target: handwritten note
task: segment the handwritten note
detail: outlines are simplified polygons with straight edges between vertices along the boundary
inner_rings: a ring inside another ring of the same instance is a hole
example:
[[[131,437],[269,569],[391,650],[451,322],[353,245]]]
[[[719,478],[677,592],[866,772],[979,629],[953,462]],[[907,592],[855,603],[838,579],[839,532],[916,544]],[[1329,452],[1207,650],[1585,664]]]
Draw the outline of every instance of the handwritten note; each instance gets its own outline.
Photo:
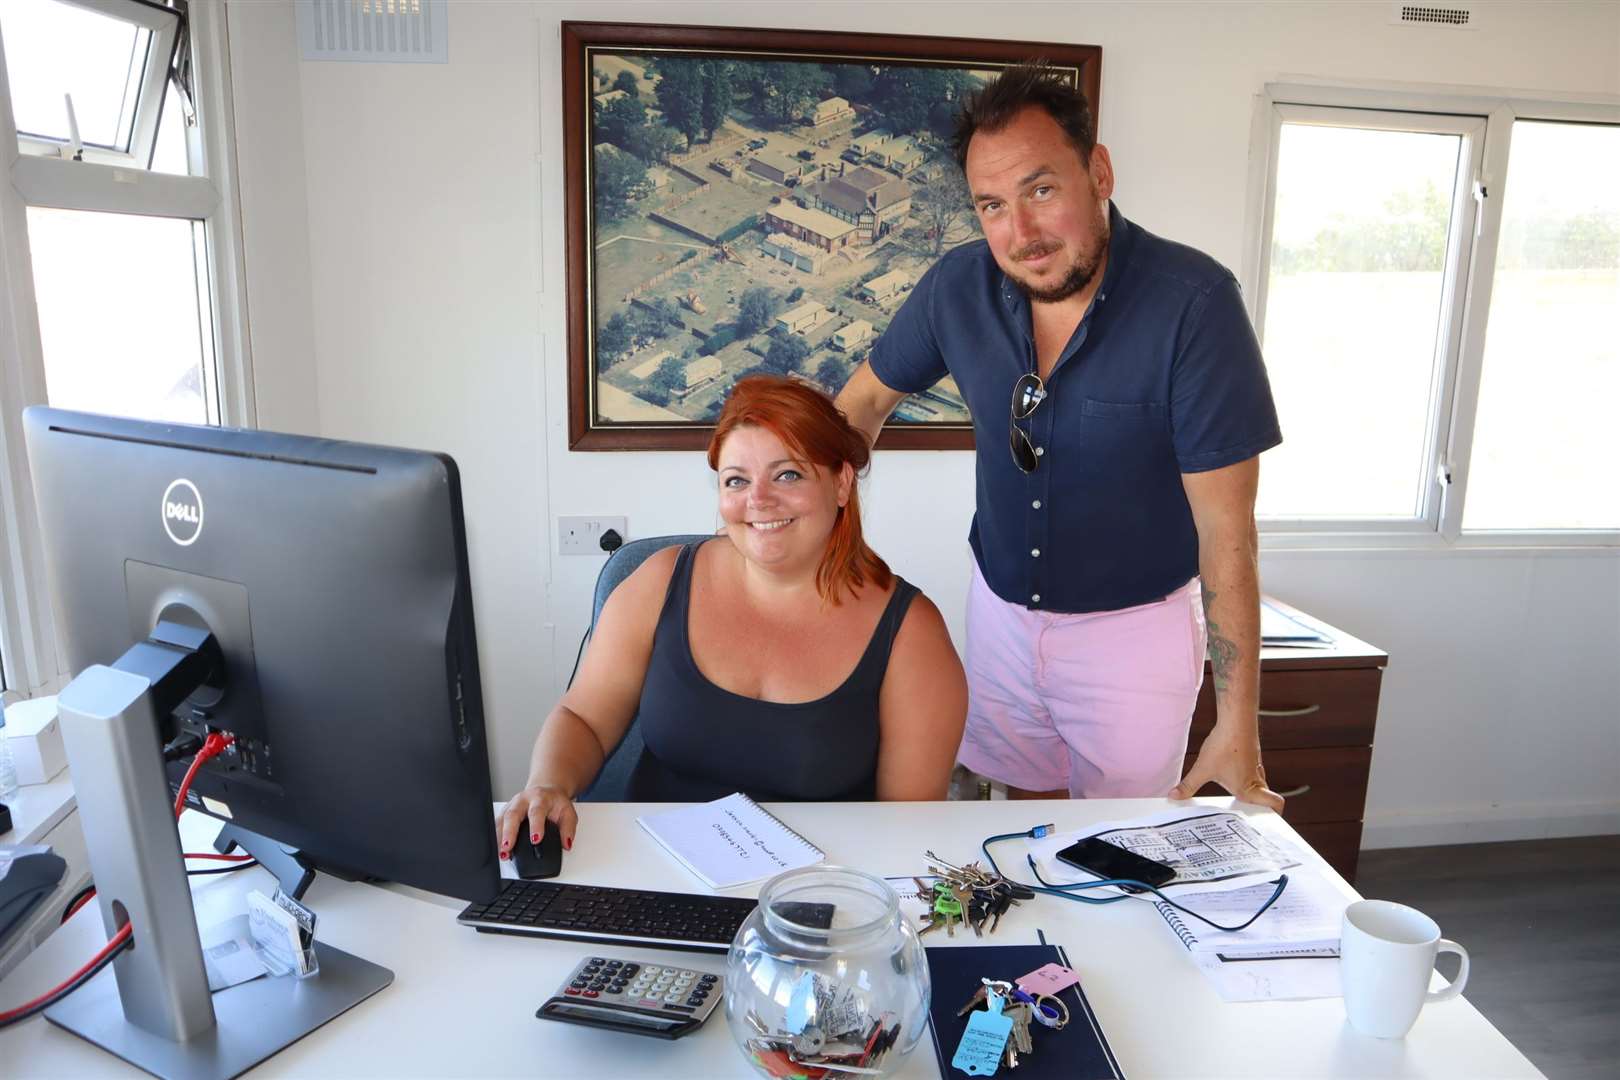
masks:
[[[677,860],[715,890],[762,880],[781,872],[819,862],[825,857],[821,851],[742,793],[737,793],[709,803],[697,804],[638,818],[638,822]]]

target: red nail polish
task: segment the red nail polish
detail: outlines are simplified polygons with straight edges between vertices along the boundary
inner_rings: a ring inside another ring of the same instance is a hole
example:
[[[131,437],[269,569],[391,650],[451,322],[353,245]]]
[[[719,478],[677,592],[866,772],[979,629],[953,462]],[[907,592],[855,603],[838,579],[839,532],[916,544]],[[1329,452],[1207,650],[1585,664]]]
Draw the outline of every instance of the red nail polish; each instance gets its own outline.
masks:
[[[572,840],[573,839],[569,838],[564,841],[564,845],[565,850],[571,850]]]
[[[535,833],[531,835],[531,842],[536,844],[540,843],[541,839],[541,834]]]

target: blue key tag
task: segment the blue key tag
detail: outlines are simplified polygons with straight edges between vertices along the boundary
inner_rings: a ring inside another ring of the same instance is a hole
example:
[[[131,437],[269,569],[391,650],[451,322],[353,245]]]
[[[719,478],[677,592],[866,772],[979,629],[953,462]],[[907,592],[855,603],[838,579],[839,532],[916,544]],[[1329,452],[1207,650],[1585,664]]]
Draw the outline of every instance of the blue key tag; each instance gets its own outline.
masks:
[[[816,1001],[813,973],[806,971],[793,989],[786,1013],[786,1029],[791,1034],[801,1034],[810,1022]]]
[[[952,1067],[973,1076],[989,1076],[994,1074],[999,1066],[1013,1023],[1012,1019],[1002,1014],[997,1007],[992,1011],[976,1011],[970,1014],[968,1025],[951,1061]],[[999,1005],[1000,998],[991,993],[988,998],[993,1007]]]

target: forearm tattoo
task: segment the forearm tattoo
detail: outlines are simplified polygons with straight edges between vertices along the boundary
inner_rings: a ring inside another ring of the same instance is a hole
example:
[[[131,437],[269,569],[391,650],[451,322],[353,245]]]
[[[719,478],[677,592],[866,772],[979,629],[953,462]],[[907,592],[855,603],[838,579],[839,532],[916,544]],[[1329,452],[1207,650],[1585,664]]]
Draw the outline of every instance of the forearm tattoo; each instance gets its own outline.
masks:
[[[1202,601],[1206,619],[1208,652],[1213,672],[1216,695],[1222,694],[1230,687],[1232,675],[1240,654],[1238,644],[1222,635],[1219,627],[1213,619],[1212,611],[1216,594],[1206,586],[1202,590]]]

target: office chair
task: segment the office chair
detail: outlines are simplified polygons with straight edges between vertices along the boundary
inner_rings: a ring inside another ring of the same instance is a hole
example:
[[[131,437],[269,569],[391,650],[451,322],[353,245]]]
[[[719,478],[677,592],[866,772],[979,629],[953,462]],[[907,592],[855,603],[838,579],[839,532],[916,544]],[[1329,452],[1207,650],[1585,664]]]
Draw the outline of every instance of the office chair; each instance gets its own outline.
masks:
[[[713,534],[675,534],[633,540],[613,552],[600,571],[595,586],[591,619],[587,637],[594,633],[594,627],[611,592],[651,555],[667,547],[699,542],[712,538]],[[594,782],[580,797],[579,801],[623,801],[629,777],[644,748],[638,718],[633,720],[623,739],[609,756]]]

